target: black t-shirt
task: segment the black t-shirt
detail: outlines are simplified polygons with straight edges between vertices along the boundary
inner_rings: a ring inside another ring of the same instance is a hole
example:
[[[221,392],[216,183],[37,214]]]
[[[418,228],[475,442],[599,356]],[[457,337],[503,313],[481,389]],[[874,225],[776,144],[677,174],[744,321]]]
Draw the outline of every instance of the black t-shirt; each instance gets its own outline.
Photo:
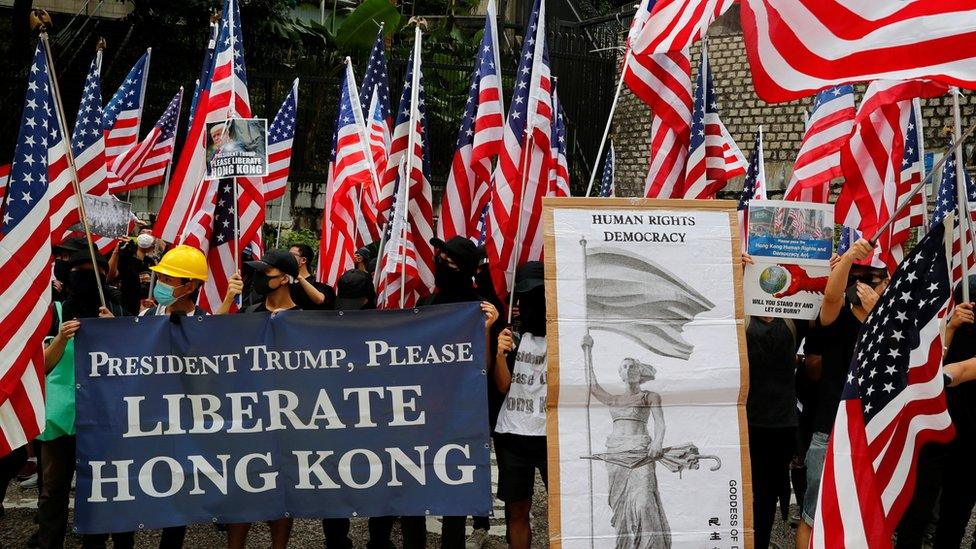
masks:
[[[969,449],[976,449],[976,381],[971,381],[946,389],[947,401],[949,412],[956,429],[956,437],[953,443],[961,445]],[[944,364],[949,364],[966,360],[976,356],[976,327],[972,324],[965,324],[956,329],[944,359]]]
[[[813,426],[816,432],[831,433],[846,379],[849,372],[855,349],[862,325],[851,310],[849,305],[845,303],[834,322],[827,326],[822,326],[822,372],[820,383],[817,414]]]
[[[796,364],[796,356],[793,332],[783,318],[775,318],[767,323],[753,316],[746,331],[749,366],[749,392],[747,400],[747,419],[750,427],[763,427],[776,428],[797,426],[796,397],[794,375]]]
[[[254,303],[243,309],[238,312],[242,313],[256,313],[271,312],[266,306],[265,300],[261,300],[260,302]],[[289,309],[283,309],[289,311],[295,311],[303,309],[296,304],[296,306]]]
[[[145,298],[139,278],[140,273],[151,270],[149,268],[158,262],[150,256],[146,255],[143,259],[139,259],[131,249],[127,248],[119,251],[118,268],[118,278],[121,297],[121,304],[128,314],[135,315],[139,313],[141,299]]]
[[[336,294],[330,286],[316,281],[314,275],[311,275],[305,279],[316,289],[324,294],[325,300],[321,305],[315,304],[308,295],[300,282],[296,281],[290,285],[290,291],[292,299],[301,310],[334,310]]]

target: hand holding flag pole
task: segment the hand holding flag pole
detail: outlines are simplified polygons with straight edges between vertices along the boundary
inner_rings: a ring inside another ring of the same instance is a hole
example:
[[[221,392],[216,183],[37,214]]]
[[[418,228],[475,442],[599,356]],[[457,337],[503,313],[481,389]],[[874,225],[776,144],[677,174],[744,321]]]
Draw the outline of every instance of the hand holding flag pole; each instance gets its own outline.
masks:
[[[84,231],[89,254],[91,259],[100,301],[102,309],[107,307],[102,279],[97,268],[97,254],[94,247],[92,235],[86,213],[82,191],[79,184],[74,156],[72,148],[67,146],[67,154],[69,175],[78,205],[78,210],[80,221]],[[41,10],[44,16],[36,15],[38,22],[39,38],[44,48],[50,70],[50,78],[59,122],[62,132],[67,132],[68,126],[66,122],[57,78],[47,32],[50,20],[46,13]],[[100,41],[99,46],[104,45]]]

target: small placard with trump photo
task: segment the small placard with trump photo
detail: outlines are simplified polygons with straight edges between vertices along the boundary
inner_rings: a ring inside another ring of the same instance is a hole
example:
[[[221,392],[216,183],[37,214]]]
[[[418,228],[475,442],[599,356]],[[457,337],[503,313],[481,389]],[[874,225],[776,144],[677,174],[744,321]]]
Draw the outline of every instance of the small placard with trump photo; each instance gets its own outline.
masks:
[[[207,123],[206,145],[207,157],[207,179],[234,177],[259,177],[268,175],[267,142],[267,119],[230,119],[225,121]]]

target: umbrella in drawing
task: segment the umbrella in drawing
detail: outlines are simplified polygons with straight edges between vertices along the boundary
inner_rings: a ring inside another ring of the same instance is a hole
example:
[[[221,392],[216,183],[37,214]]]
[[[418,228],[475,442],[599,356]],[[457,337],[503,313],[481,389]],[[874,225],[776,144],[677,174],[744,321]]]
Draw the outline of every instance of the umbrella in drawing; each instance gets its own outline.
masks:
[[[653,366],[633,358],[624,358],[617,371],[627,390],[619,394],[610,393],[601,386],[595,375],[592,354],[594,343],[589,330],[611,332],[624,336],[641,347],[658,355],[686,360],[690,358],[693,348],[682,336],[683,328],[698,315],[713,308],[714,304],[685,282],[655,263],[625,250],[601,247],[587,248],[583,242],[585,257],[586,297],[588,331],[582,341],[590,395],[609,408],[612,430],[606,441],[606,452],[583,457],[604,462],[607,470],[612,523],[616,531],[618,549],[657,549],[671,547],[671,531],[661,501],[656,474],[657,464],[679,474],[686,469],[698,469],[700,460],[714,460],[713,471],[722,466],[718,457],[701,455],[695,445],[688,443],[664,448],[666,423],[659,393],[644,388],[645,384],[655,380],[657,372]]]

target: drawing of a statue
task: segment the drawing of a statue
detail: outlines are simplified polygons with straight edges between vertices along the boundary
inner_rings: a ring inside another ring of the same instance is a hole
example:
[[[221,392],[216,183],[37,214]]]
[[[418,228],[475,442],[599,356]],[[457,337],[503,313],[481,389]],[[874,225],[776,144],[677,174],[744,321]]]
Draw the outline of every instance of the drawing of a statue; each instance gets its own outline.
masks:
[[[585,459],[604,462],[607,470],[609,493],[608,502],[612,512],[611,523],[616,532],[616,548],[621,549],[671,549],[671,531],[658,488],[657,464],[679,474],[686,469],[699,469],[699,460],[714,460],[713,471],[722,467],[718,457],[700,455],[697,446],[687,443],[664,448],[666,424],[660,395],[641,386],[656,379],[656,368],[633,358],[625,358],[618,367],[619,376],[626,386],[626,392],[613,394],[603,388],[597,378],[593,362],[594,339],[588,334],[590,329],[619,334],[639,345],[635,351],[646,350],[662,356],[688,360],[693,349],[682,337],[683,328],[699,314],[715,307],[706,297],[662,267],[627,250],[600,247],[587,249],[583,240],[586,265],[587,334],[583,336],[582,343],[588,388],[587,409],[590,395],[609,408],[612,430],[606,441],[606,452],[581,456]],[[588,446],[592,445],[589,439],[589,411],[587,415]]]

